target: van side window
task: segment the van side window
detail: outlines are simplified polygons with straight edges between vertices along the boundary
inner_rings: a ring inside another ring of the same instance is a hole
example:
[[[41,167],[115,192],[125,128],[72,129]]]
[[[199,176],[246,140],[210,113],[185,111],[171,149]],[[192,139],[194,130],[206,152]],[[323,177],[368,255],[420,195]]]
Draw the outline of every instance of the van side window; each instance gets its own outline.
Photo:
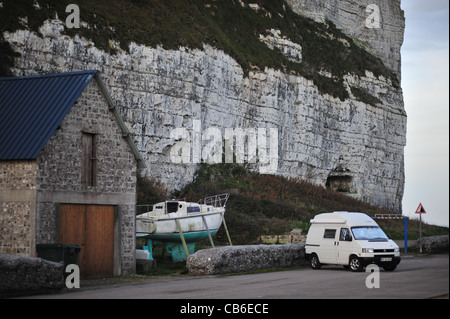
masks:
[[[324,235],[323,238],[332,239],[336,238],[335,237],[336,231],[336,229],[325,229]]]
[[[339,240],[342,241],[349,241],[351,240],[351,236],[350,231],[348,228],[341,228],[340,235],[340,236]]]

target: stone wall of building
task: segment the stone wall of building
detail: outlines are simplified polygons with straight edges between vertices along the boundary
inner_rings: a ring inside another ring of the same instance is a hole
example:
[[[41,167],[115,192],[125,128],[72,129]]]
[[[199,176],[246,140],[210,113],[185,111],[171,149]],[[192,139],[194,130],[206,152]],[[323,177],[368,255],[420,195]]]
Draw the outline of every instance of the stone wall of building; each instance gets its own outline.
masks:
[[[118,232],[114,235],[119,237],[119,260],[121,273],[134,273],[135,228],[134,224],[136,192],[136,161],[128,143],[122,136],[122,132],[96,80],[94,78],[87,87],[39,155],[37,161],[38,169],[37,180],[38,198],[37,221],[37,243],[54,243],[58,241],[58,204],[65,204],[108,205],[119,206],[118,222]],[[96,182],[94,186],[85,185],[82,180],[83,162],[83,137],[85,133],[94,134],[96,139],[95,154],[97,163],[96,176]]]
[[[135,211],[136,207],[135,204],[129,204],[127,205],[121,205],[121,221],[120,226],[121,238],[120,257],[120,268],[122,274],[131,274],[135,273],[136,267],[135,253],[136,249],[135,219]]]
[[[109,109],[109,105],[96,80],[93,79],[64,119],[60,126],[47,143],[35,161],[0,161],[0,253],[34,256],[36,244],[57,243],[59,231],[59,204],[111,205],[118,208],[115,236],[112,240],[117,244],[115,257],[118,270],[116,273],[135,273],[135,229],[136,173],[137,167],[134,155],[114,115]],[[87,133],[95,135],[96,176],[94,185],[90,186],[83,182],[83,136]]]
[[[29,255],[33,252],[34,240],[34,234],[33,230],[35,211],[36,187],[36,163],[33,161],[0,161],[0,254],[12,254]]]
[[[122,132],[113,114],[109,109],[109,106],[96,80],[92,80],[46,145],[38,157],[38,174],[37,179],[38,189],[42,191],[55,191],[78,192],[134,194],[136,179],[136,162],[130,146],[122,136]],[[82,185],[82,162],[83,150],[82,137],[83,133],[95,134],[96,138],[97,174],[95,186]]]

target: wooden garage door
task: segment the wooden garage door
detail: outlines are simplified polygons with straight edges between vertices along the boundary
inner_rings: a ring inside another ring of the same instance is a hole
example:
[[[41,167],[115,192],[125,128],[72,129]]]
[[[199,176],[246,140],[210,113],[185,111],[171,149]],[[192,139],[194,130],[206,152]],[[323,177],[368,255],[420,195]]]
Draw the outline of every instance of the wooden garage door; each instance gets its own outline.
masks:
[[[114,256],[114,206],[84,205],[65,205],[60,205],[60,234],[59,242],[65,244],[75,244],[81,247],[78,263],[80,270],[80,274],[82,278],[102,277],[113,276]]]

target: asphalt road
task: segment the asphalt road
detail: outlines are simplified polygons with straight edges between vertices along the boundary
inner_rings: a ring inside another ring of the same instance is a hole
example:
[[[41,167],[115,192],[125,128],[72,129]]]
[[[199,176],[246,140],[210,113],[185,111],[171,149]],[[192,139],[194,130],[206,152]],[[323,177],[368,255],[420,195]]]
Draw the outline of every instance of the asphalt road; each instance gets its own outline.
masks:
[[[354,273],[339,266],[325,266],[320,270],[313,270],[309,268],[257,274],[230,276],[191,277],[106,286],[75,289],[54,295],[42,295],[32,296],[27,298],[82,299],[113,299],[117,298],[124,299],[268,299],[317,299],[342,298],[346,299],[397,298],[401,299],[432,298],[449,294],[449,255],[437,255],[424,257],[404,257],[395,272],[387,272],[382,269],[379,273],[379,288],[367,288],[366,281],[375,285],[374,275],[368,272]]]

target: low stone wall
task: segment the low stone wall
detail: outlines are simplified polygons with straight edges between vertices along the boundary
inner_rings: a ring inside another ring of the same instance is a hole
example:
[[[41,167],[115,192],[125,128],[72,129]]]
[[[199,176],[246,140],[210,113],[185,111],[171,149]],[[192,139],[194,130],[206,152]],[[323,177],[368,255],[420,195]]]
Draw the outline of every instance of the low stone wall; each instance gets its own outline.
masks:
[[[448,253],[449,251],[449,237],[448,235],[444,235],[442,236],[438,236],[426,237],[422,238],[422,245],[423,253],[431,254],[442,253]],[[419,249],[420,245],[420,243],[418,239],[415,244],[415,248]]]
[[[190,255],[187,259],[187,267],[190,274],[197,275],[213,275],[244,272],[261,269],[274,268],[288,268],[306,265],[304,243],[297,244],[273,245],[229,246],[202,250]]]
[[[41,259],[15,255],[0,254],[0,297],[7,297],[30,294],[43,293],[58,290],[65,287],[63,269],[63,263],[57,263]]]

